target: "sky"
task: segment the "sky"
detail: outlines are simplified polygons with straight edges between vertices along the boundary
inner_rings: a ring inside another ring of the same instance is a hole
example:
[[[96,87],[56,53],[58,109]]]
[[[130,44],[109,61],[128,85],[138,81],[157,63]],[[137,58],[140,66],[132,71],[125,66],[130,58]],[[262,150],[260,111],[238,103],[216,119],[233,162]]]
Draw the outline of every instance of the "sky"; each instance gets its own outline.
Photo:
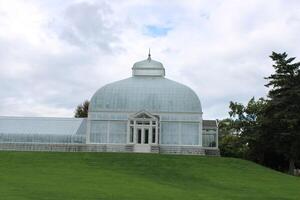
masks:
[[[148,49],[151,48],[152,59],[162,62],[166,70],[166,77],[184,84],[193,89],[200,98],[204,119],[228,118],[228,106],[230,101],[245,103],[251,98],[265,97],[269,89],[264,86],[267,82],[264,78],[273,73],[272,62],[269,56],[272,52],[286,52],[292,57],[297,57],[300,61],[300,0],[258,0],[240,1],[228,0],[224,1],[198,0],[181,1],[153,0],[112,0],[108,1],[92,0],[25,0],[0,0],[0,116],[28,116],[73,117],[75,107],[86,99],[90,99],[97,89],[111,82],[130,77],[132,65],[136,62],[147,58]]]

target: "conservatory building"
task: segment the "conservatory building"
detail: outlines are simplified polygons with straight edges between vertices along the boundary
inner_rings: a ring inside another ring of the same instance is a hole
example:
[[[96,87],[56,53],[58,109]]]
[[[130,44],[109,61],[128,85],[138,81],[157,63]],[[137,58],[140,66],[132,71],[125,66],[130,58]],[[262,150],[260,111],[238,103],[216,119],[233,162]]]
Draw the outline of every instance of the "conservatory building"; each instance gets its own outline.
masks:
[[[201,103],[195,92],[187,86],[165,78],[165,69],[162,63],[152,60],[150,54],[147,59],[134,64],[132,68],[132,77],[108,84],[100,88],[91,98],[89,107],[88,118],[84,119],[72,118],[10,117],[0,117],[0,150],[58,151],[85,151],[108,152],[135,152],[208,155],[219,155],[218,144],[218,130],[216,120],[203,120]]]

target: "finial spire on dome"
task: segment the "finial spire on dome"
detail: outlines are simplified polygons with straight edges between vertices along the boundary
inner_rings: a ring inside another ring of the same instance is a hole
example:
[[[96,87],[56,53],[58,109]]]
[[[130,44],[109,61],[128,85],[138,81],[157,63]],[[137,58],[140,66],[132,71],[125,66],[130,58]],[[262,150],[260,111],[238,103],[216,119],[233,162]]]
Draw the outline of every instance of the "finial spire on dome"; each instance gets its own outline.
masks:
[[[148,58],[147,60],[150,62],[151,60],[151,56],[150,49],[149,47]]]

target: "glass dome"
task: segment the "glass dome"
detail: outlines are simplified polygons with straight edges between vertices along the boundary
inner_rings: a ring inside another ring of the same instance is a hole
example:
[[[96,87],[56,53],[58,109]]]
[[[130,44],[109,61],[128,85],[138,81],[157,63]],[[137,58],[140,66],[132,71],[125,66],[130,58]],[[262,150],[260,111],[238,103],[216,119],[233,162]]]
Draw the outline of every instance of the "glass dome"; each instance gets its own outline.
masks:
[[[164,78],[165,72],[163,65],[159,62],[152,60],[149,54],[149,59],[135,63],[132,69],[133,71],[133,77],[108,84],[98,90],[92,97],[90,105],[89,112],[113,111],[124,112],[137,112],[141,110],[146,110],[153,113],[160,113],[165,112],[172,113],[176,112],[183,113],[202,113],[201,103],[198,97],[193,90],[186,86],[177,82]]]

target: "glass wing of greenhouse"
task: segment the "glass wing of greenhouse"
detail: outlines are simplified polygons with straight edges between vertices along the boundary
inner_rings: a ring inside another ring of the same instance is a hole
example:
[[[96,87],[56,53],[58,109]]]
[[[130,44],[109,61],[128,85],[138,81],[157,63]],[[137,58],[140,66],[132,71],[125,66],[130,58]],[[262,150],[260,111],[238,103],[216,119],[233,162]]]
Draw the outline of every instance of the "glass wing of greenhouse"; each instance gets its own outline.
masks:
[[[78,118],[59,118],[37,117],[0,117],[0,143],[85,143],[86,125],[86,119]]]

